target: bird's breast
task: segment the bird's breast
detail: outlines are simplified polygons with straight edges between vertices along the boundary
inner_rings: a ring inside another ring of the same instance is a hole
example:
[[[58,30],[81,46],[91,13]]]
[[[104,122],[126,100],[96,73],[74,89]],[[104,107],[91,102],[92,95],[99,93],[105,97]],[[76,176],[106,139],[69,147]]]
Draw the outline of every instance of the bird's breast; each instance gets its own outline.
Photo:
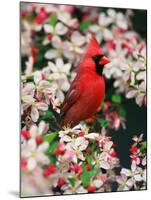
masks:
[[[67,112],[65,116],[63,121],[63,125],[65,125],[69,124],[72,126],[73,126],[79,123],[80,121],[85,120],[90,117],[94,115],[97,111],[97,110],[104,98],[105,91],[105,87],[104,78],[100,76],[95,76],[92,74],[88,74],[90,75],[85,75],[83,76],[79,79],[77,79],[82,87],[82,90],[80,96],[76,102],[76,103],[71,106]]]
[[[105,85],[103,77],[97,76],[95,77],[87,76],[86,79],[83,79],[81,84],[83,85],[83,90],[81,95],[79,99],[75,105],[71,108],[73,114],[74,112],[75,114],[75,115],[79,121],[85,120],[93,115],[97,112],[97,110],[104,98],[105,92]]]
[[[83,101],[85,101],[85,103],[89,105],[90,109],[94,110],[97,109],[101,102],[103,101],[105,93],[105,85],[104,78],[100,76],[95,76],[93,77],[89,76],[91,77],[87,77],[87,79],[86,83],[82,84],[84,85],[83,90],[82,96],[81,99],[83,98]]]

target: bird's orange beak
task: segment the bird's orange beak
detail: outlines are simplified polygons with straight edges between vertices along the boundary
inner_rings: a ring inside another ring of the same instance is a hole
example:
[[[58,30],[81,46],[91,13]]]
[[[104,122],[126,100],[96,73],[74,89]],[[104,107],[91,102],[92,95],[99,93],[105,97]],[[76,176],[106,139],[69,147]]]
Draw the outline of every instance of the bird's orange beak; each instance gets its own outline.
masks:
[[[101,65],[105,65],[109,63],[111,61],[105,56],[103,56],[100,61],[99,64]]]

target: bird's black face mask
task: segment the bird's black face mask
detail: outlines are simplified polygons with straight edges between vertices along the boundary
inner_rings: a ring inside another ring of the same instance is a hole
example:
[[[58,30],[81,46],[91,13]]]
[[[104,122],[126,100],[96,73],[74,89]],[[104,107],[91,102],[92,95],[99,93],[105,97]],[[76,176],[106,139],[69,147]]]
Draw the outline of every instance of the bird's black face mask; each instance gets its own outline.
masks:
[[[99,64],[100,61],[104,55],[95,55],[97,56],[93,56],[93,59],[95,63],[96,71],[99,75],[102,75],[104,65]]]

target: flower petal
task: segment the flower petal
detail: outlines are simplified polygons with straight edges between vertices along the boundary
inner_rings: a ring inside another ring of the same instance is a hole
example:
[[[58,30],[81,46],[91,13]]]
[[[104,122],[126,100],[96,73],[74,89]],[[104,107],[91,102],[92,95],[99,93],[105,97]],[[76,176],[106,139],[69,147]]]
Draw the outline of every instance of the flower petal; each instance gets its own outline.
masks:
[[[58,49],[60,49],[62,47],[62,43],[64,42],[62,42],[60,37],[55,35],[52,39],[52,46]]]
[[[64,65],[63,70],[66,74],[68,74],[71,68],[71,63],[68,63]]]
[[[143,104],[144,96],[146,96],[142,93],[141,93],[137,95],[136,99],[136,103],[140,106]]]
[[[62,58],[57,58],[56,61],[56,66],[59,71],[61,71],[60,68],[61,70],[64,66],[64,64]]]
[[[45,56],[45,58],[50,60],[55,58],[59,56],[58,55],[57,50],[53,49],[49,50],[45,53],[44,58]],[[48,64],[49,64],[49,63],[48,62]]]
[[[31,126],[30,129],[30,135],[31,137],[35,137],[38,136],[38,128],[35,124]]]
[[[131,179],[128,179],[126,183],[129,188],[131,188],[135,182],[133,178],[129,178]]]
[[[36,105],[38,109],[44,111],[48,110],[48,105],[45,103],[41,102],[37,102]]]
[[[142,71],[144,72],[139,72],[136,77],[137,80],[146,80],[146,71]]]
[[[64,100],[64,93],[60,90],[59,89],[56,93],[56,97],[59,98],[60,102],[63,102]]]
[[[85,134],[85,138],[94,139],[98,138],[99,134],[100,133],[90,133],[86,135]]]
[[[41,80],[42,80],[41,76],[42,78],[41,73],[40,71],[36,71],[34,74],[34,81],[37,85],[40,81]]]
[[[37,152],[44,152],[48,149],[49,145],[49,143],[48,142],[44,142],[38,146]]]
[[[108,162],[102,160],[100,164],[100,167],[104,169],[110,169],[110,166]]]
[[[77,46],[82,46],[85,42],[86,41],[85,37],[81,35],[78,31],[76,31],[72,33],[71,37],[71,41]]]
[[[103,181],[99,180],[94,180],[93,183],[95,186],[96,187],[98,188],[102,186],[103,185]]]
[[[25,84],[23,88],[22,89],[22,94],[25,95],[32,95],[33,96],[35,91],[35,87],[34,83],[30,83],[32,82]]]
[[[61,84],[61,89],[66,92],[69,90],[70,86],[69,82],[67,80],[65,81]]]
[[[39,113],[37,108],[36,107],[32,107],[31,112],[31,117],[34,122],[38,122],[37,121],[39,117]]]
[[[29,151],[35,151],[37,146],[36,142],[34,138],[30,138],[32,139],[29,139],[27,143],[27,147]]]
[[[32,104],[35,100],[32,95],[25,95],[21,97],[22,100],[26,105],[28,107],[32,105]],[[28,103],[28,106],[27,105]]]
[[[32,157],[28,159],[27,164],[27,169],[30,171],[34,170],[37,164],[36,160],[34,160],[36,159]]]
[[[131,89],[128,93],[127,91],[126,97],[129,98],[127,99],[135,97],[137,93],[137,91],[132,89],[132,91]]]
[[[63,35],[67,33],[68,29],[68,28],[61,23],[57,23],[56,27],[55,28],[56,33],[59,35]]]
[[[140,181],[142,181],[142,176],[139,174],[135,174],[137,175],[134,175],[135,180],[139,182]]]
[[[100,31],[100,27],[96,24],[92,25],[91,25],[89,29],[91,29],[89,30],[95,33],[99,31]]]
[[[44,24],[44,31],[47,33],[53,33],[54,31],[54,30],[53,26],[52,26],[48,24]]]
[[[125,176],[130,176],[131,175],[131,171],[129,169],[123,168],[122,167],[121,174],[127,175]]]
[[[37,161],[42,164],[44,165],[49,164],[49,159],[46,155],[41,152],[39,152],[36,157]]]
[[[48,124],[47,124],[43,121],[42,120],[39,124],[38,131],[39,135],[43,134],[47,132],[49,127]]]

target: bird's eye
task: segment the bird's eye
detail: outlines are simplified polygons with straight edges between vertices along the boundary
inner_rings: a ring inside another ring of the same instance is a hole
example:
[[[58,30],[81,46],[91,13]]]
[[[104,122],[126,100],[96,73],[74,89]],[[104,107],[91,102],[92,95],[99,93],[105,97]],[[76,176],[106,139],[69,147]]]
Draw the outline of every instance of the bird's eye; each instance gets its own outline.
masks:
[[[103,56],[103,55],[100,54],[98,55],[93,56],[93,60],[96,61],[100,61]]]
[[[101,58],[104,56],[100,54],[98,55],[93,56],[93,58],[94,62],[98,64],[101,59]]]
[[[101,60],[104,55],[97,55],[93,57],[94,63],[95,61],[96,72],[100,75],[102,75],[103,67],[101,67],[99,63],[100,63]]]

